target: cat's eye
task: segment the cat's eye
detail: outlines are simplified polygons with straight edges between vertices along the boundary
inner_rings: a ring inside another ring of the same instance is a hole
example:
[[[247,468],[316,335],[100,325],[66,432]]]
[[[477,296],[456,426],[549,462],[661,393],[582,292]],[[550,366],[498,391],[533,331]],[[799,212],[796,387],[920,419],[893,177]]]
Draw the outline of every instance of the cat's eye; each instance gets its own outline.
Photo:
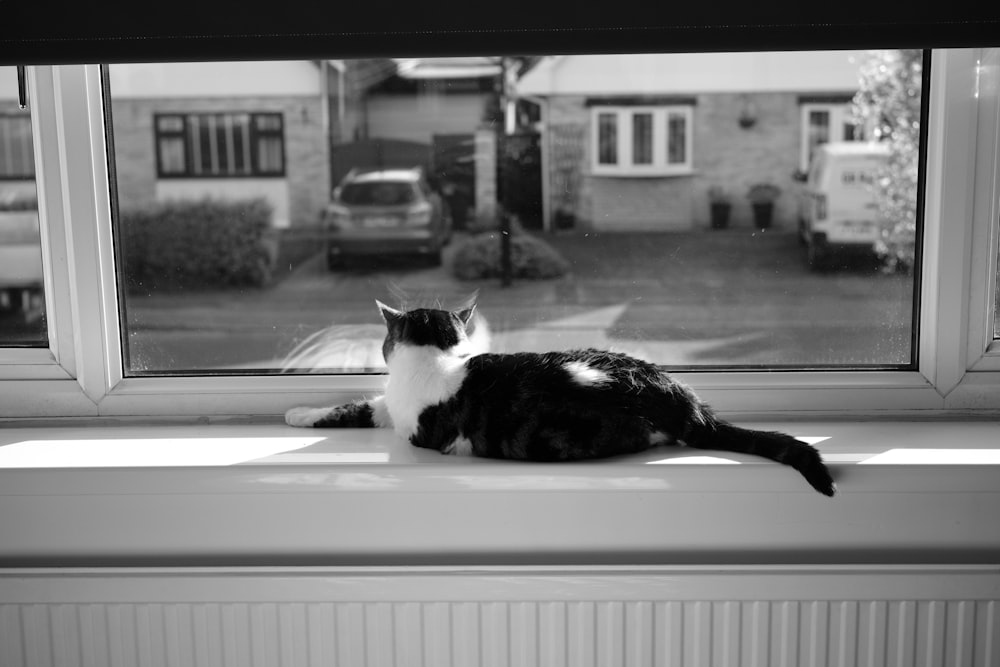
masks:
[[[619,349],[674,369],[911,369],[915,359],[925,115],[930,58],[920,50],[842,51],[588,55],[240,62],[115,64],[107,67],[107,110],[111,121],[125,374],[376,373],[384,371],[380,351],[385,329],[374,299],[393,305],[457,308],[475,292],[498,352],[592,346]],[[882,83],[904,77],[906,98],[888,96]]]

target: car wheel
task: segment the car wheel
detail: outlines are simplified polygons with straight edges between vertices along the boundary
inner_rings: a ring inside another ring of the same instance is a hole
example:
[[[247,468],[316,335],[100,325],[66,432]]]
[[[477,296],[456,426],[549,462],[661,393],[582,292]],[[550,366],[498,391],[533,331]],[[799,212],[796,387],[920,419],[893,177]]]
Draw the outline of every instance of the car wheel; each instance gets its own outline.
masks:
[[[328,270],[333,271],[339,270],[343,267],[344,263],[343,258],[337,255],[327,253],[327,266]]]
[[[442,252],[440,248],[426,255],[427,264],[432,267],[437,267],[441,266],[442,262]]]

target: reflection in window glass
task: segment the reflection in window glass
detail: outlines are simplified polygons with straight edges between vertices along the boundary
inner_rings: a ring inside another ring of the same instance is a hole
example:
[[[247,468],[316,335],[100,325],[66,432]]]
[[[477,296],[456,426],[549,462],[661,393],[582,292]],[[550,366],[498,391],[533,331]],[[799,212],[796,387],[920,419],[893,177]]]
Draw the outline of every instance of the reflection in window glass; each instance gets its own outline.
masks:
[[[47,346],[41,251],[30,111],[19,107],[16,67],[0,67],[0,346]]]
[[[498,352],[592,346],[623,350],[672,368],[736,369],[895,368],[912,365],[915,278],[897,248],[915,236],[886,238],[884,176],[918,162],[919,143],[901,140],[920,127],[920,52],[813,52],[587,55],[506,58],[506,67],[518,74],[510,101],[498,98],[501,57],[373,58],[355,60],[118,64],[108,67],[118,201],[115,230],[119,248],[126,374],[181,373],[382,372],[382,324],[375,304],[460,306],[475,295]],[[918,62],[913,97],[900,102],[869,76],[888,60],[910,63]],[[886,213],[912,231],[916,225],[915,185],[909,208]],[[510,213],[510,264],[502,261],[500,212]],[[710,215],[709,190],[730,206],[720,224]],[[873,128],[870,143],[847,127]]]

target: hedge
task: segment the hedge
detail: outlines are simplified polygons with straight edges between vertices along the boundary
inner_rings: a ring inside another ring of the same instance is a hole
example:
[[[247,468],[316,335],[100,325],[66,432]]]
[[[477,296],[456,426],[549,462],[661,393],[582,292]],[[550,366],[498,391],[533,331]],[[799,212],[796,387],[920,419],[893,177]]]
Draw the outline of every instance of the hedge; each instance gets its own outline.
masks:
[[[119,218],[128,289],[212,287],[249,285],[262,286],[270,281],[276,254],[277,239],[271,227],[272,208],[266,200],[261,198],[242,200],[178,200],[158,203],[123,211]]]
[[[523,279],[546,279],[559,277],[567,273],[570,267],[569,262],[552,246],[539,238],[526,234],[513,234],[510,239],[511,277]],[[501,241],[499,232],[484,232],[474,236],[457,248],[453,259],[452,272],[458,279],[467,280],[494,278],[502,276],[501,257]]]

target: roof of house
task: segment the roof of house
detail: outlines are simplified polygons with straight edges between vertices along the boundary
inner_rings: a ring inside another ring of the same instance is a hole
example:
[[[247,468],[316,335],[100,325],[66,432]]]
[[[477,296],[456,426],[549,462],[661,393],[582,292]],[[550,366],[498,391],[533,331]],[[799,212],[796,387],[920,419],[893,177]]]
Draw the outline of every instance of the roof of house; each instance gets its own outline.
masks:
[[[665,93],[748,92],[791,92],[810,93],[852,91],[859,87],[859,69],[866,55],[866,51],[843,50],[837,51],[718,53],[627,54],[550,56],[543,59],[517,82],[518,95],[548,96],[553,95],[635,95]]]
[[[887,143],[867,142],[844,141],[842,142],[829,142],[821,145],[817,148],[831,155],[890,155],[890,147]]]
[[[109,73],[112,96],[122,98],[167,98],[273,96],[312,96],[321,94],[322,86],[318,68],[321,61],[309,60],[239,61],[119,64],[110,65]],[[374,85],[395,73],[398,65],[388,58],[343,60],[328,60],[334,69],[350,68],[355,86],[366,87]]]
[[[446,79],[492,77],[500,75],[501,67],[498,58],[486,57],[443,57],[439,58],[395,58],[398,69],[397,75],[406,79]]]

